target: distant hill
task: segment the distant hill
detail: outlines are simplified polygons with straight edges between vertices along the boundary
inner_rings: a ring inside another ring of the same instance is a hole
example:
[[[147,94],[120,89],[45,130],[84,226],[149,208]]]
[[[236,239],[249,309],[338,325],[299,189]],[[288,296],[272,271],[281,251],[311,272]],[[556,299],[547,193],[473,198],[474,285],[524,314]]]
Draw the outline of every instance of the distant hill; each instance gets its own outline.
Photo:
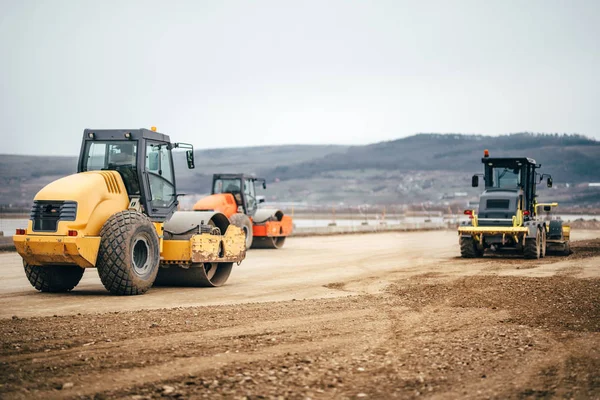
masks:
[[[284,145],[280,146],[268,146],[199,150],[195,151],[195,170],[189,170],[183,157],[174,157],[178,187],[182,193],[204,193],[209,192],[213,173],[241,173],[254,174],[262,177],[266,172],[271,171],[274,167],[294,163],[301,163],[346,151],[349,146],[331,145]]]
[[[293,165],[278,166],[267,172],[281,179],[309,178],[325,172],[364,169],[372,169],[406,171],[465,171],[480,172],[480,161],[484,149],[489,149],[493,157],[513,157],[524,156],[533,158],[559,181],[578,182],[600,179],[600,142],[578,135],[562,135],[519,133],[496,137],[453,134],[420,134],[401,139],[364,146],[354,146],[343,152]]]
[[[586,182],[600,182],[600,142],[580,135],[519,133],[501,136],[449,134],[419,134],[401,139],[360,146],[318,146],[296,145],[200,150],[196,151],[196,169],[187,170],[182,153],[175,156],[177,179],[179,191],[188,194],[183,203],[189,207],[201,194],[209,191],[212,172],[237,172],[252,173],[266,178],[269,183],[266,194],[268,201],[320,204],[403,204],[421,202],[465,201],[476,196],[479,190],[470,187],[471,174],[481,172],[482,149],[489,149],[492,157],[511,156],[524,156],[533,158],[543,165],[542,172],[553,174],[556,190],[541,189],[540,195],[567,202],[600,203],[600,191],[587,190]],[[50,181],[74,172],[76,168],[76,157],[47,157],[0,155],[0,204],[18,204],[29,205],[36,192]]]
[[[177,151],[174,157],[178,187],[181,192],[196,193],[204,193],[210,190],[210,184],[213,172],[229,172],[260,173],[277,165],[284,165],[291,162],[302,162],[347,150],[348,146],[336,145],[285,145],[281,146],[267,146],[240,148],[214,149],[199,150],[195,151],[195,160],[196,168],[188,171],[183,153]],[[12,204],[25,206],[29,206],[36,193],[48,183],[59,178],[77,172],[77,157],[37,156],[10,155],[0,154],[0,205]]]

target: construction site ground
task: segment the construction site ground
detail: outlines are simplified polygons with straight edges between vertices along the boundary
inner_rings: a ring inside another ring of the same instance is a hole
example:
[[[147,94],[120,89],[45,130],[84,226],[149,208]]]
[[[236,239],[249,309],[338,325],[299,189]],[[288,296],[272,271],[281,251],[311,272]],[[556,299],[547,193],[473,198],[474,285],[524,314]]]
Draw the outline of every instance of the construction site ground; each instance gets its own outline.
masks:
[[[471,260],[459,258],[458,239],[455,231],[389,233],[290,238],[282,250],[251,250],[242,265],[235,267],[227,284],[219,288],[152,288],[145,296],[115,297],[104,290],[95,270],[88,270],[74,291],[63,295],[35,292],[26,279],[17,253],[0,253],[0,399],[61,398],[92,399],[223,398],[239,399],[404,398],[486,398],[511,399],[566,398],[600,398],[600,230],[573,231],[572,255],[524,261],[520,256],[492,256]]]

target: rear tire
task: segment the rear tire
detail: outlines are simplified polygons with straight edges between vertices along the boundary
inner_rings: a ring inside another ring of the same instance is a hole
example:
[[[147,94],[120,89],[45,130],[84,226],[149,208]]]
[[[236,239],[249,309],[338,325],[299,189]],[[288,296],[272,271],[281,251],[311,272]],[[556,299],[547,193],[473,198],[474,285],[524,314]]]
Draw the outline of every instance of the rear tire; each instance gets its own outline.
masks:
[[[471,237],[460,237],[460,243],[461,257],[466,258],[478,258],[483,256],[483,251],[479,249],[475,240]]]
[[[537,230],[535,238],[526,238],[525,242],[524,251],[524,258],[529,259],[539,259],[541,255],[541,234],[540,230]]]
[[[544,258],[546,256],[547,250],[547,235],[545,227],[542,227],[541,232],[541,243],[540,254],[540,258]]]
[[[120,295],[136,295],[145,293],[153,284],[158,271],[160,259],[159,239],[156,230],[150,220],[144,215],[135,211],[122,211],[111,216],[104,225],[100,233],[101,239],[97,264],[98,273],[105,288],[113,294]]]
[[[284,245],[286,238],[284,235],[279,237],[257,237],[254,239],[253,248],[272,249],[280,249]]]
[[[160,267],[155,283],[156,286],[176,286],[199,287],[215,287],[222,286],[227,281],[233,267],[233,263],[196,263],[187,268],[183,268],[178,266]]]
[[[23,262],[25,273],[29,281],[34,288],[42,292],[67,292],[71,290],[78,284],[82,277],[85,269],[75,265],[35,266]]]
[[[243,230],[245,235],[246,247],[246,251],[252,246],[253,240],[253,230],[252,223],[247,215],[239,213],[235,213],[230,219],[231,223],[236,226]]]
[[[563,254],[564,256],[568,256],[568,255],[572,254],[572,252],[570,248],[570,244],[569,241],[567,241],[564,246]]]

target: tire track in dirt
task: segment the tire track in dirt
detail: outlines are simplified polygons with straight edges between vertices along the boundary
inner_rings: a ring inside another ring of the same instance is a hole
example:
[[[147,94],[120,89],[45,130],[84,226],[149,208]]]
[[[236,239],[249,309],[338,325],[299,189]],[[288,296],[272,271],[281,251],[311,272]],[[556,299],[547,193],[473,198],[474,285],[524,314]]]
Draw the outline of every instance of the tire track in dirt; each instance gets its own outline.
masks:
[[[325,323],[335,323],[342,319],[355,318],[364,318],[372,314],[374,309],[364,309],[341,312],[274,320],[266,320],[238,326],[221,328],[202,331],[180,332],[137,339],[128,339],[115,342],[91,341],[82,345],[64,350],[36,352],[10,355],[2,358],[3,363],[24,363],[41,364],[62,359],[80,353],[83,347],[88,347],[87,354],[106,352],[117,354],[121,349],[130,352],[137,352],[152,347],[157,351],[168,348],[181,343],[192,343],[199,340],[207,340],[222,339],[233,340],[237,338],[242,338],[265,335],[275,335],[284,333],[290,330],[297,332],[306,327],[312,325],[314,329],[322,328]]]
[[[92,394],[110,388],[114,389],[129,386],[133,383],[141,385],[225,366],[267,359],[294,351],[298,353],[320,351],[318,349],[357,346],[353,338],[356,332],[367,328],[373,332],[384,331],[387,323],[384,317],[370,304],[335,313],[316,313],[302,317],[292,317],[263,321],[251,321],[242,325],[201,331],[182,332],[137,339],[127,339],[116,342],[95,343],[52,352],[39,352],[12,355],[2,358],[3,374],[16,375],[23,366],[27,366],[29,377],[23,376],[22,385],[28,390],[25,394],[9,390],[10,398],[59,398]],[[78,360],[78,354],[85,354],[85,359],[94,359],[95,365],[84,369]],[[57,391],[66,380],[74,383],[74,389],[66,392]],[[123,358],[142,358],[142,363],[122,363]],[[49,364],[53,367],[50,371],[45,370]],[[77,374],[75,380],[68,377]],[[151,353],[143,351],[151,348]]]

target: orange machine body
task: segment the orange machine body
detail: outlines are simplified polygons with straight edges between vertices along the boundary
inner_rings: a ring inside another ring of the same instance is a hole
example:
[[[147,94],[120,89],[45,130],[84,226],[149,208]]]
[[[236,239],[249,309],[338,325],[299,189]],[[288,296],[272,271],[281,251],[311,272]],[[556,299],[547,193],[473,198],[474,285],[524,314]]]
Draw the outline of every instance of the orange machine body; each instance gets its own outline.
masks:
[[[213,194],[203,198],[196,202],[193,208],[196,211],[218,211],[224,214],[230,219],[234,214],[238,212],[238,206],[235,199],[233,194],[229,193],[221,193],[219,194]]]
[[[282,237],[289,236],[292,232],[293,227],[292,218],[284,215],[280,221],[268,221],[258,224],[253,221],[253,237]]]
[[[238,209],[238,204],[233,194],[229,193],[211,194],[199,200],[192,208],[196,211],[218,211],[230,218],[235,214],[242,211]],[[249,216],[253,226],[253,237],[277,237],[288,236],[292,233],[293,227],[292,218],[283,214],[280,220],[270,220],[258,222]]]

